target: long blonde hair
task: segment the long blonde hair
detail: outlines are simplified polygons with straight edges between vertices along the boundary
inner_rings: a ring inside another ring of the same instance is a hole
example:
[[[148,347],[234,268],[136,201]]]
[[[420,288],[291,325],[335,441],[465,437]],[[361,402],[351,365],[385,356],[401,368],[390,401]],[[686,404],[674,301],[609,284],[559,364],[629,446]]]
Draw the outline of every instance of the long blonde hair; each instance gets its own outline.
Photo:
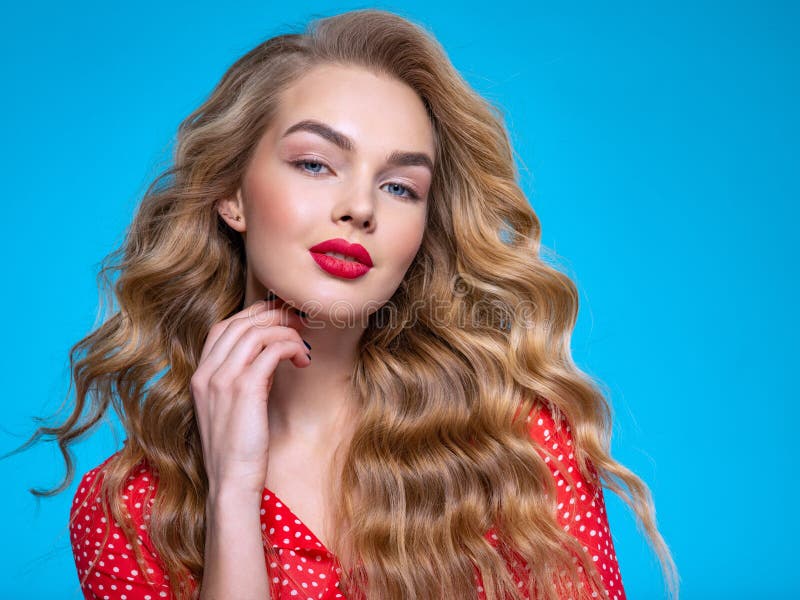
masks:
[[[312,21],[304,32],[273,36],[248,52],[230,67],[206,101],[180,124],[173,163],[149,185],[121,247],[105,258],[100,274],[108,303],[113,302],[109,273],[119,273],[114,289],[119,309],[70,349],[70,364],[76,387],[75,409],[59,427],[39,427],[31,440],[53,434],[68,466],[65,482],[48,496],[67,489],[75,471],[68,445],[94,428],[112,404],[128,436],[123,449],[106,466],[101,494],[131,540],[135,535],[118,493],[127,477],[145,459],[160,481],[148,531],[164,564],[175,598],[189,598],[188,576],[202,581],[207,483],[189,386],[210,326],[243,308],[246,260],[241,237],[223,222],[215,209],[215,200],[235,194],[256,144],[275,114],[282,91],[311,67],[322,64],[354,65],[396,78],[417,91],[428,112],[437,142],[436,168],[431,189],[428,222],[420,251],[390,303],[370,316],[350,381],[361,410],[354,436],[345,451],[336,508],[338,528],[335,543],[345,593],[386,600],[471,597],[475,594],[474,565],[482,574],[487,599],[520,598],[502,550],[513,547],[530,567],[529,597],[554,599],[578,578],[580,565],[591,578],[585,593],[602,592],[596,568],[554,518],[555,483],[520,417],[542,403],[570,423],[581,472],[589,478],[593,465],[603,484],[630,505],[661,562],[672,597],[677,597],[677,571],[658,529],[651,495],[645,482],[610,456],[611,411],[600,386],[573,363],[569,344],[578,309],[577,288],[567,276],[545,263],[540,252],[540,223],[519,185],[509,137],[499,111],[464,82],[437,41],[425,29],[396,14],[379,10],[358,10]],[[498,550],[482,539],[485,530],[502,523]],[[138,545],[134,545],[137,560],[145,573]]]

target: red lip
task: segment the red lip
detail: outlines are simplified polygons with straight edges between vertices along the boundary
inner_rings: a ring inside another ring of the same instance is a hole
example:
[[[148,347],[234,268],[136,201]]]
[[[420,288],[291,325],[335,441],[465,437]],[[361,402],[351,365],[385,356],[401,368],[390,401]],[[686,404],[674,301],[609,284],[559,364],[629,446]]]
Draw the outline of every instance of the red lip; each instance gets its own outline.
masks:
[[[373,265],[371,258],[367,250],[362,245],[355,243],[351,244],[347,240],[340,238],[334,238],[322,242],[310,248],[310,251],[318,253],[333,252],[340,253],[346,256],[353,258],[367,267],[372,267]]]

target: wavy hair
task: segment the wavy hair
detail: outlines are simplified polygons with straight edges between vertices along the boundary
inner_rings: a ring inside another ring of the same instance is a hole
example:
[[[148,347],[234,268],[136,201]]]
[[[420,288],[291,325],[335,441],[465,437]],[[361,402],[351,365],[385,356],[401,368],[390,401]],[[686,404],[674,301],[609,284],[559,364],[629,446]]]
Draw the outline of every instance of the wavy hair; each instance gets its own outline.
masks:
[[[581,473],[612,490],[631,507],[661,563],[671,596],[677,597],[677,569],[656,524],[653,500],[645,482],[610,456],[611,410],[600,386],[572,361],[569,342],[578,311],[578,292],[570,278],[544,261],[540,247],[540,222],[522,191],[501,111],[473,90],[452,65],[440,44],[424,28],[394,13],[369,8],[313,20],[303,32],[272,36],[232,63],[208,98],[179,125],[173,162],[149,184],[121,246],[105,257],[98,278],[113,312],[70,349],[70,373],[77,389],[74,410],[59,427],[40,426],[23,448],[45,434],[56,438],[68,469],[65,481],[47,496],[66,490],[75,472],[69,445],[95,427],[112,404],[128,436],[124,446],[106,466],[101,495],[131,540],[136,534],[119,495],[126,477],[144,459],[160,481],[148,528],[176,598],[191,598],[190,580],[202,581],[208,484],[189,385],[210,327],[243,308],[246,260],[242,239],[217,214],[216,200],[235,194],[256,145],[278,108],[282,91],[315,65],[354,65],[405,82],[422,98],[436,136],[436,157],[426,229],[421,247],[391,301],[370,315],[350,382],[360,409],[354,436],[344,451],[341,477],[334,477],[337,528],[332,547],[343,567],[341,581],[345,595],[386,600],[472,597],[475,593],[474,566],[482,573],[487,600],[527,597],[554,600],[570,588],[603,594],[598,572],[574,538],[556,523],[554,480],[520,417],[543,404],[570,424]],[[524,559],[530,581],[520,591],[506,567],[513,556]],[[482,535],[498,524],[501,543],[494,549]],[[581,565],[590,585],[578,584]],[[136,559],[146,574],[138,545],[134,544]]]

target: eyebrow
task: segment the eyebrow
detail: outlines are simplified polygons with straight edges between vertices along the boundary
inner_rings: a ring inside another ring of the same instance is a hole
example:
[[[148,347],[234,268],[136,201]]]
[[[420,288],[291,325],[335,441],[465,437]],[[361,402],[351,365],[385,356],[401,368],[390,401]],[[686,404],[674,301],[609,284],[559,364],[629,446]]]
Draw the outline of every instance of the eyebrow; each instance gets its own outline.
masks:
[[[282,135],[281,139],[296,131],[307,131],[318,135],[347,152],[353,152],[355,144],[351,138],[322,122],[311,119],[306,119],[298,122],[288,128]],[[425,166],[433,173],[434,167],[432,158],[427,153],[417,152],[400,151],[394,150],[387,158],[387,164],[394,166]]]

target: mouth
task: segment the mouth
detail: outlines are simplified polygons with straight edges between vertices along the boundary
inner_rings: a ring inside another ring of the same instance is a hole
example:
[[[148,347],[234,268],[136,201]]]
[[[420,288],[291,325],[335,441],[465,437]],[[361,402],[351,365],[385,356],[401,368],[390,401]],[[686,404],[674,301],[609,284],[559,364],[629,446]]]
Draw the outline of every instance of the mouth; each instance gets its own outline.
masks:
[[[330,257],[343,262],[352,262],[361,264],[369,268],[373,266],[372,260],[370,255],[366,248],[359,244],[349,242],[342,238],[334,238],[322,242],[310,248],[311,253]]]
[[[357,262],[361,263],[353,257],[347,256],[341,253],[331,252],[326,252],[322,255],[333,257],[348,262]]]
[[[331,275],[347,279],[354,279],[364,275],[374,266],[367,250],[359,244],[352,244],[341,238],[333,238],[320,243],[310,248],[311,255],[319,267]]]

